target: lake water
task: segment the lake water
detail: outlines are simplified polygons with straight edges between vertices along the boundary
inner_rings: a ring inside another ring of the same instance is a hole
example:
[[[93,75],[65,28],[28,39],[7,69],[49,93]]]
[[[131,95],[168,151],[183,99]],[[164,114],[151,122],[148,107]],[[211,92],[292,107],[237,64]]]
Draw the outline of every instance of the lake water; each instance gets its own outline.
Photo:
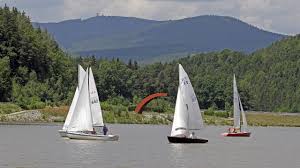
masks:
[[[228,127],[223,127],[207,126],[201,133],[201,137],[206,138],[210,141],[205,144],[169,144],[166,137],[170,132],[171,126],[147,125],[109,125],[109,129],[114,133],[120,135],[119,141],[115,142],[86,141],[82,140],[72,140],[61,138],[57,131],[62,126],[10,125],[0,125],[0,167],[49,168],[69,167],[72,168],[78,167],[99,168],[183,168],[240,168],[300,168],[300,128],[262,127],[249,127],[253,133],[251,138],[227,138],[220,135]]]

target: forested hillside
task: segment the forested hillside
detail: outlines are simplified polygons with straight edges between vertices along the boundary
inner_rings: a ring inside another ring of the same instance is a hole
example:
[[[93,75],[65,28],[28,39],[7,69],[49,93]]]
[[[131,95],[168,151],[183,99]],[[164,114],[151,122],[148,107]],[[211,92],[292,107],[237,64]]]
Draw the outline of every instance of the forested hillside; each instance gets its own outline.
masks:
[[[70,87],[74,88],[76,71],[75,67],[72,63],[73,60],[69,57],[61,50],[56,42],[52,39],[48,33],[39,29],[34,29],[31,24],[30,19],[25,14],[20,12],[15,8],[10,9],[6,6],[0,9],[0,96],[0,101],[12,101],[17,103],[26,108],[38,108],[48,102],[65,102],[71,96]]]
[[[268,111],[300,112],[300,36],[290,37],[274,43],[270,46],[248,55],[230,50],[224,50],[220,52],[213,52],[194,55],[167,63],[157,63],[141,66],[135,61],[130,60],[125,63],[116,58],[111,60],[102,59],[98,60],[94,57],[84,58],[74,58],[69,56],[60,49],[58,45],[47,32],[32,27],[29,18],[23,13],[18,12],[16,8],[10,9],[5,7],[0,9],[0,101],[12,102],[26,109],[33,108],[40,108],[46,105],[56,105],[69,104],[75,90],[77,79],[77,64],[79,63],[85,67],[92,66],[101,102],[108,100],[115,100],[116,104],[125,102],[129,104],[149,94],[157,92],[167,92],[170,96],[166,99],[171,103],[175,102],[178,84],[178,63],[182,64],[190,77],[199,101],[201,108],[214,107],[220,109],[230,109],[232,105],[232,80],[234,72],[237,77],[238,88],[244,105],[246,109]]]
[[[220,109],[230,109],[232,105],[232,86],[233,74],[236,74],[238,86],[243,103],[246,109],[265,111],[300,112],[300,36],[288,38],[273,44],[269,47],[258,51],[250,55],[246,55],[241,53],[228,50],[224,50],[221,52],[214,52],[203,54],[199,54],[180,59],[169,63],[157,63],[140,67],[130,61],[127,65],[117,60],[101,60],[96,63],[94,67],[96,74],[96,80],[100,97],[102,101],[112,97],[121,96],[130,100],[134,97],[144,97],[149,94],[157,92],[167,92],[169,96],[168,100],[174,103],[176,98],[178,83],[178,63],[181,63],[189,75],[199,101],[201,108],[205,108],[214,107]]]

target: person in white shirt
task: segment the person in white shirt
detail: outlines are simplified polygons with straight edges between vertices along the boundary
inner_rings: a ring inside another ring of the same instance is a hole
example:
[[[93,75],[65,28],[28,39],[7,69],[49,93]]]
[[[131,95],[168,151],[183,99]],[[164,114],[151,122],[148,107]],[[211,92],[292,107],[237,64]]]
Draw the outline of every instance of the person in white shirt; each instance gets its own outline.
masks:
[[[190,138],[194,139],[195,137],[196,139],[195,133],[193,131],[190,135]]]

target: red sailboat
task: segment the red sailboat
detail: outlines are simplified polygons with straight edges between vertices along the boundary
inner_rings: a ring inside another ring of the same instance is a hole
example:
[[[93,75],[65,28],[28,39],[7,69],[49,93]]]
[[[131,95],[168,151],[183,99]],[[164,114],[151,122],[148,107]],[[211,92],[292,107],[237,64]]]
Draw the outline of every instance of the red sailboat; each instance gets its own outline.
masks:
[[[240,98],[237,88],[236,80],[234,74],[233,81],[233,87],[234,109],[234,126],[228,129],[228,132],[222,134],[223,136],[236,137],[250,137],[251,133],[252,132],[247,131],[247,124],[246,117]],[[241,116],[242,118],[242,126],[241,123]]]

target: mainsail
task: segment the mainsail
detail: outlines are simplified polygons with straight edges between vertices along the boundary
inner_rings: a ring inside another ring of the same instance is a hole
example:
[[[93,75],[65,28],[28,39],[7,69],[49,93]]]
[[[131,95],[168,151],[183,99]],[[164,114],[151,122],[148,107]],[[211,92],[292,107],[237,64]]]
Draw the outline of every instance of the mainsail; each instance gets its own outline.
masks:
[[[203,122],[199,105],[198,106],[198,101],[193,88],[191,84],[190,80],[187,74],[181,65],[179,63],[179,84],[176,102],[175,111],[172,129],[171,136],[175,136],[181,134],[188,135],[190,129],[191,130],[197,130],[203,127]]]
[[[91,109],[93,120],[93,126],[102,126],[104,125],[102,116],[102,112],[101,108],[98,94],[96,86],[95,81],[92,70],[93,69],[89,68],[89,85],[90,103]]]
[[[203,120],[202,118],[200,109],[197,98],[191,83],[189,78],[187,74],[183,68],[182,65],[179,64],[179,77],[181,90],[185,104],[186,104],[188,113],[188,126],[189,130],[197,130],[203,127]]]
[[[242,122],[243,126],[242,128],[244,132],[247,131],[247,122],[246,117],[241,101],[240,96],[238,92],[235,76],[234,74],[233,84],[234,100],[234,127],[237,128],[241,128],[241,123],[240,118],[242,115]]]
[[[91,110],[89,96],[89,76],[87,72],[86,74],[80,90],[77,102],[75,106],[73,115],[72,115],[70,123],[67,129],[67,131],[71,131],[69,132],[76,131],[93,131],[92,119],[92,115]]]
[[[241,115],[240,111],[239,102],[239,98],[236,82],[235,76],[234,74],[233,81],[233,98],[234,114],[234,127],[236,128],[240,128],[240,115]]]
[[[82,65],[78,65],[78,87],[77,85],[76,90],[69,109],[67,116],[65,120],[65,122],[63,126],[63,130],[67,130],[67,128],[69,124],[71,119],[74,112],[74,109],[78,99],[80,89],[82,85],[84,78],[86,72],[85,71],[81,66]]]

